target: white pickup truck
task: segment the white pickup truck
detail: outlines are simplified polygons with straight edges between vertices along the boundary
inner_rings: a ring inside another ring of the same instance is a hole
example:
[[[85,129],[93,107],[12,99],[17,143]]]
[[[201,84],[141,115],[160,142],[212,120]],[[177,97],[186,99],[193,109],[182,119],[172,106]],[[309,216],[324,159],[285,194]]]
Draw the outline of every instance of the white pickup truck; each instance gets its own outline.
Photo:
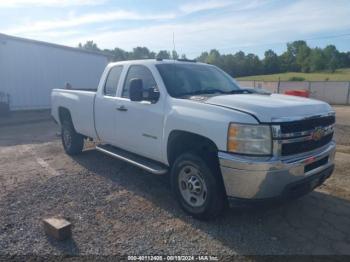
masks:
[[[97,142],[96,149],[108,155],[128,162],[155,174],[170,173],[172,188],[178,201],[183,209],[195,217],[204,219],[216,216],[230,203],[293,198],[311,191],[322,183],[332,174],[334,167],[335,143],[333,139],[335,113],[327,103],[305,98],[276,94],[260,94],[248,89],[243,89],[227,74],[215,66],[192,61],[152,60],[114,62],[107,66],[101,78],[97,91],[54,89],[52,93],[52,115],[62,128],[62,141],[65,151],[69,154],[82,153],[85,139],[92,139]]]

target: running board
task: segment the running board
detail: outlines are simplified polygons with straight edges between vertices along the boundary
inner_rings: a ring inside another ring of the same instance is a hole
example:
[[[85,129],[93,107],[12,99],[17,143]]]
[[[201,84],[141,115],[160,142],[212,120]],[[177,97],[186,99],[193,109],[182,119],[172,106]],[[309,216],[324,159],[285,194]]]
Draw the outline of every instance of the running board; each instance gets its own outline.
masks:
[[[127,162],[147,171],[154,174],[161,175],[167,173],[168,171],[167,167],[157,162],[140,156],[121,149],[115,147],[110,145],[98,145],[97,147],[96,145],[96,150],[113,157]]]

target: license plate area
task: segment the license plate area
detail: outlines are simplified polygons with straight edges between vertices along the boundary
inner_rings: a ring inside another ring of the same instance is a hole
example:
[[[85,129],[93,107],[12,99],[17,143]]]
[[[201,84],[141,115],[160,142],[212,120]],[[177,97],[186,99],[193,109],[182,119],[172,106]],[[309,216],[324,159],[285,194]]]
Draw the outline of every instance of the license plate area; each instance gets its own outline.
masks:
[[[329,156],[327,156],[323,158],[312,163],[308,164],[304,166],[304,173],[306,173],[312,171],[312,170],[317,168],[328,163]]]
[[[320,185],[332,174],[335,165],[331,165],[331,166],[320,172],[311,176],[305,178],[300,181],[295,182],[286,186],[282,193],[286,198],[292,197],[292,198],[303,195],[311,191]]]

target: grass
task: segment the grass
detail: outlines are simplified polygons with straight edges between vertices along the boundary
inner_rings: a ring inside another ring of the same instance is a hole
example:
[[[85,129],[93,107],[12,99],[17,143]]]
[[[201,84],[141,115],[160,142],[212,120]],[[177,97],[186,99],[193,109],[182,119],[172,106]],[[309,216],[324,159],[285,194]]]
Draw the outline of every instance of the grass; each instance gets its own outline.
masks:
[[[282,81],[288,81],[290,78],[295,77],[301,77],[305,79],[305,81],[350,81],[350,68],[342,68],[344,69],[339,69],[334,72],[334,73],[323,71],[325,72],[307,73],[291,72],[285,73],[266,75],[261,75],[242,77],[236,79],[238,80],[249,80],[272,81],[278,81],[280,77],[281,82]]]

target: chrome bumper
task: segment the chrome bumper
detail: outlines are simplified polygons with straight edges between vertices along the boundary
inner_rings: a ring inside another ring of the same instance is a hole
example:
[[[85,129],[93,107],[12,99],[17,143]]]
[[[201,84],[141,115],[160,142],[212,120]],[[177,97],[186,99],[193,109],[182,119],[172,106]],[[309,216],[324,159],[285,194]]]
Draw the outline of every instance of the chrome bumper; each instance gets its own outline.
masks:
[[[221,171],[227,195],[229,197],[248,199],[261,199],[272,198],[281,196],[286,187],[290,185],[321,173],[334,167],[334,159],[336,146],[334,141],[322,148],[301,156],[284,159],[273,159],[249,158],[232,154],[225,152],[219,152],[218,154]],[[305,166],[313,163],[328,157],[327,162],[307,172],[304,171]]]

